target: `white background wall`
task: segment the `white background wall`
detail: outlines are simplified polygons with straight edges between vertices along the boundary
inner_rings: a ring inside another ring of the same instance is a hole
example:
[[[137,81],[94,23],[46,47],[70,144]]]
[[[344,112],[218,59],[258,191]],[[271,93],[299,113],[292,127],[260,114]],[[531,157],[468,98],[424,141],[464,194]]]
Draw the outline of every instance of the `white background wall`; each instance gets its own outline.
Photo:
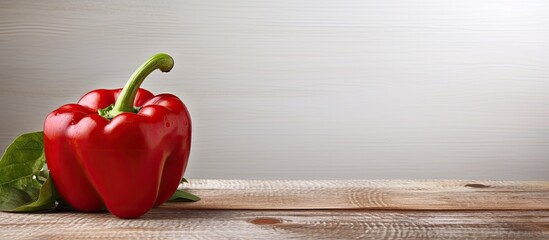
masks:
[[[193,150],[186,176],[190,178],[332,179],[371,178],[549,179],[549,2],[542,0],[519,1],[509,0],[419,0],[349,1],[305,0],[229,1],[193,0],[175,1],[4,1],[0,1],[0,113],[0,148],[4,149],[20,133],[41,130],[44,118],[51,111],[65,103],[76,102],[80,96],[93,89],[122,87],[129,76],[148,57],[158,52],[167,52],[174,57],[176,65],[170,74],[153,73],[142,86],[156,93],[169,92],[179,95],[189,108],[194,124]]]

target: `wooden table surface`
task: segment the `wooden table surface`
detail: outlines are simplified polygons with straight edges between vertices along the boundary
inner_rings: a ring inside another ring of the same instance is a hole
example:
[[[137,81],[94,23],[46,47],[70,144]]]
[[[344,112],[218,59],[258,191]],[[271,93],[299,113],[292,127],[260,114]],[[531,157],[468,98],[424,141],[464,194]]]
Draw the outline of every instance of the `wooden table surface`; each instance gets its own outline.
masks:
[[[238,180],[193,180],[184,186],[188,191],[200,196],[202,200],[194,203],[186,202],[168,203],[151,211],[139,219],[133,220],[119,219],[107,213],[87,213],[69,212],[38,214],[22,214],[0,213],[0,239],[34,238],[45,239],[106,238],[132,238],[217,239],[221,238],[240,239],[285,239],[289,238],[328,239],[368,238],[377,239],[408,238],[471,239],[549,239],[549,181],[518,182],[514,181],[417,180],[356,180],[290,181]]]

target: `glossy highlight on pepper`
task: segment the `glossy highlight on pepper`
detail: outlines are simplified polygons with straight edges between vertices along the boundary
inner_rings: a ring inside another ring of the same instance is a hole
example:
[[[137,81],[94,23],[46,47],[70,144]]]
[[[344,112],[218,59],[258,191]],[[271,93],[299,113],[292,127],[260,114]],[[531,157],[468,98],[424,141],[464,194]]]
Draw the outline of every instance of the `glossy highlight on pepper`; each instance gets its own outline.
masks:
[[[105,207],[113,214],[121,218],[137,218],[148,212],[151,208],[167,201],[177,189],[186,168],[191,146],[191,123],[190,116],[185,105],[177,96],[169,94],[154,95],[148,91],[139,87],[145,78],[154,70],[159,69],[164,72],[169,72],[173,66],[173,59],[167,54],[161,53],[152,57],[146,62],[132,75],[123,89],[97,89],[86,94],[75,104],[67,104],[50,113],[45,120],[44,127],[45,155],[52,179],[61,197],[76,210],[95,213]]]

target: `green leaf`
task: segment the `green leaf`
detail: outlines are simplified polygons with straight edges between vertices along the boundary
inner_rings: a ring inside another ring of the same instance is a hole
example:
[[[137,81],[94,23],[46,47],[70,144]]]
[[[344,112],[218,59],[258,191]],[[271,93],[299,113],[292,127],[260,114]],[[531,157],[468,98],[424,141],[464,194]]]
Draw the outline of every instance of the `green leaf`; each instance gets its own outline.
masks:
[[[47,170],[42,171],[45,165],[45,159],[43,137],[43,132],[35,132],[22,135],[16,138],[14,142],[8,147],[0,160],[0,210],[11,212],[25,212],[51,210],[55,209],[55,200],[53,196],[52,185],[48,179],[48,174]]]
[[[38,197],[35,201],[25,205],[16,208],[8,211],[11,212],[26,212],[47,211],[52,210],[56,208],[56,203],[55,199],[53,195],[53,182],[48,177],[41,187],[40,192]]]
[[[197,196],[182,190],[177,190],[168,201],[173,201],[171,202],[178,201],[188,201],[195,202],[200,200],[201,199]]]
[[[176,202],[177,201],[190,201],[195,202],[200,200],[200,198],[199,197],[195,195],[182,190],[176,190],[176,191],[168,201]],[[180,183],[182,183],[180,184],[187,183],[189,181],[184,178],[183,177]]]

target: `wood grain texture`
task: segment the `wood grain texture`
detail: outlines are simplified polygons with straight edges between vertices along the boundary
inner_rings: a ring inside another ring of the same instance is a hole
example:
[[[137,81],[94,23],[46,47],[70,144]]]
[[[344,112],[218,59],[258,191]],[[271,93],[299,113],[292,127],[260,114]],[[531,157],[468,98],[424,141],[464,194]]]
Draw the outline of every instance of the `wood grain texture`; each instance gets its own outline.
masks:
[[[190,209],[296,209],[379,209],[436,210],[549,210],[549,182],[545,181],[529,182],[503,181],[432,180],[352,180],[290,181],[286,180],[276,181],[254,180],[201,180],[193,179],[187,187],[190,192],[202,197],[201,201],[194,203],[166,203],[167,207],[173,205]]]
[[[168,203],[152,210],[139,219],[129,220],[119,219],[108,213],[86,213],[68,212],[25,214],[0,213],[0,239],[103,239],[107,238],[128,239],[160,238],[167,239],[410,239],[549,239],[548,182],[472,181],[432,181],[428,180],[412,181],[398,180],[338,181],[271,181],[249,180],[199,180],[191,179],[187,190],[202,196],[202,200],[194,203]],[[427,205],[433,205],[437,210],[425,210]]]
[[[549,162],[549,5],[546,0],[505,1],[495,0],[464,0],[456,1],[422,0],[409,1],[395,0],[298,0],[255,1],[245,0],[163,0],[137,1],[1,0],[0,6],[0,119],[0,152],[20,133],[40,130],[46,114],[63,104],[74,102],[91,89],[121,87],[134,70],[148,57],[158,52],[169,52],[175,59],[175,67],[170,74],[154,73],[142,86],[156,93],[170,92],[179,96],[188,105],[193,121],[193,147],[187,178],[308,179],[354,179],[403,178],[548,180]]]
[[[482,212],[460,211],[379,211],[375,210],[363,211],[272,211],[260,210],[256,211],[236,210],[189,210],[177,208],[161,207],[153,210],[138,220],[124,220],[118,219],[107,213],[89,214],[79,213],[31,214],[16,214],[0,213],[0,238],[5,239],[103,239],[107,238],[126,239],[141,239],[148,238],[161,239],[324,239],[424,239],[428,238],[445,239],[545,239],[549,237],[549,211],[486,211]]]

